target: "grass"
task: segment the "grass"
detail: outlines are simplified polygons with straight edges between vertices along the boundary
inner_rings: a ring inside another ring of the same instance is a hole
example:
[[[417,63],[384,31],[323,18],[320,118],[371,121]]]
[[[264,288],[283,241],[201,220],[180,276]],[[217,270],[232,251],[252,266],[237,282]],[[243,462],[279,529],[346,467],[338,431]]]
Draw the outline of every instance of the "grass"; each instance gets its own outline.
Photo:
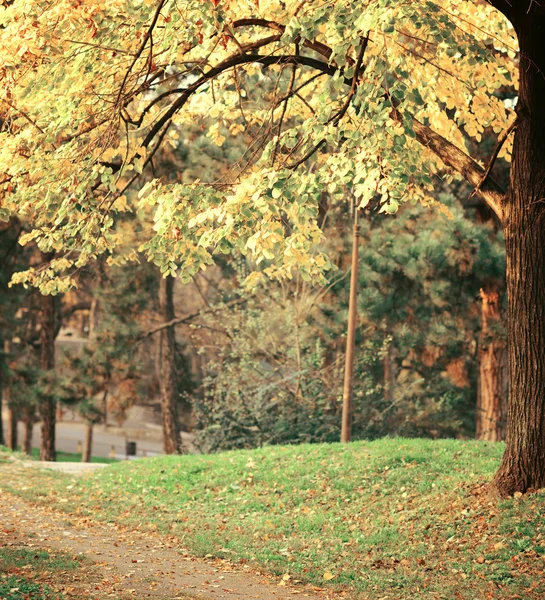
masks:
[[[11,452],[7,447],[0,445],[0,463],[8,461],[10,457],[15,457],[21,460],[28,460],[29,458],[33,460],[40,460],[40,451],[37,447],[32,449],[30,457],[19,451],[15,452]],[[57,462],[81,462],[82,457],[82,453],[72,453],[60,451],[57,451]],[[91,458],[91,462],[96,463],[104,463],[109,464],[119,462],[119,460],[115,458],[99,457],[95,456]]]
[[[0,547],[0,599],[5,600],[61,600],[65,595],[56,591],[49,585],[56,587],[55,580],[63,579],[67,572],[81,568],[81,561],[60,553],[52,553],[34,548],[29,549],[22,547]]]
[[[60,451],[57,451],[57,462],[81,462],[82,457],[81,453],[72,453]],[[118,459],[105,457],[94,456],[90,458],[92,463],[104,463],[109,464],[119,462]],[[37,448],[32,449],[31,458],[34,460],[40,460],[40,450]]]
[[[265,570],[297,580],[348,591],[351,598],[476,600],[480,599],[536,599],[545,597],[545,492],[501,502],[489,499],[483,485],[495,472],[503,449],[502,445],[478,442],[387,439],[346,444],[275,447],[205,456],[168,456],[118,463],[96,473],[77,478],[53,472],[34,472],[9,491],[74,513],[176,535],[193,553],[253,563]]]

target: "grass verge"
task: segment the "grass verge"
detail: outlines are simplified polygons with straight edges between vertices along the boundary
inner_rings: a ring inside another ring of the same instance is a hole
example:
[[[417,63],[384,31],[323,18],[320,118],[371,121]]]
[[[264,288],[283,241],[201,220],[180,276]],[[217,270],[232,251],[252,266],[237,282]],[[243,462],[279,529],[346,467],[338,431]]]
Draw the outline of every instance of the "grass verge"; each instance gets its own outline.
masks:
[[[545,597],[545,492],[501,502],[488,499],[484,485],[497,468],[503,445],[476,442],[385,439],[372,442],[266,448],[204,456],[168,456],[118,463],[96,473],[74,478],[59,473],[34,471],[23,481],[15,480],[6,488],[31,500],[55,505],[64,511],[176,535],[192,553],[248,562],[289,578],[349,591],[349,598],[398,599],[540,599]]]
[[[69,571],[79,570],[82,566],[81,561],[60,553],[51,553],[35,548],[13,547],[0,547],[0,599],[5,600],[59,600],[65,597],[61,592],[57,591],[59,583],[64,587],[66,576]]]

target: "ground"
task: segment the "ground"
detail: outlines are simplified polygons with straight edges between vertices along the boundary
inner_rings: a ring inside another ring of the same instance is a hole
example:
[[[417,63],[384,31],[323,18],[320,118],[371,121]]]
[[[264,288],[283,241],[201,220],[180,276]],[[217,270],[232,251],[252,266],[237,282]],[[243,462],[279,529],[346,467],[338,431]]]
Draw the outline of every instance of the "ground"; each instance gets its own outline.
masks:
[[[116,524],[98,523],[90,519],[66,515],[50,508],[39,507],[3,491],[0,506],[0,567],[5,576],[0,581],[0,599],[11,600],[57,598],[61,594],[68,598],[162,598],[166,600],[191,598],[284,600],[304,598],[317,600],[332,596],[305,588],[289,590],[284,579],[261,575],[247,565],[236,567],[228,562],[220,560],[198,561],[182,548],[176,538],[141,532]],[[26,469],[35,468],[23,463],[13,464],[2,472],[4,484],[10,477],[24,478]],[[59,462],[59,469],[72,474],[98,466]]]
[[[3,520],[10,519],[24,541],[23,519],[38,519],[26,531],[54,526],[42,543],[56,541],[73,555],[72,543],[83,543],[91,553],[90,540],[108,539],[110,550],[88,557],[116,573],[115,585],[130,574],[136,594],[162,594],[144,587],[153,580],[167,586],[181,576],[180,594],[201,591],[211,599],[237,588],[218,577],[240,572],[244,584],[257,574],[257,597],[284,597],[283,592],[301,596],[303,582],[311,586],[308,594],[365,600],[542,600],[545,596],[545,491],[501,501],[489,495],[487,485],[497,468],[503,448],[501,444],[439,440],[386,439],[369,442],[272,447],[204,456],[167,456],[119,462],[81,476],[24,466],[8,456],[0,466]],[[191,556],[202,558],[192,563],[196,570],[217,569],[200,574],[208,577],[194,588],[188,560]],[[102,579],[113,580],[108,570]],[[173,597],[174,587],[163,597]]]

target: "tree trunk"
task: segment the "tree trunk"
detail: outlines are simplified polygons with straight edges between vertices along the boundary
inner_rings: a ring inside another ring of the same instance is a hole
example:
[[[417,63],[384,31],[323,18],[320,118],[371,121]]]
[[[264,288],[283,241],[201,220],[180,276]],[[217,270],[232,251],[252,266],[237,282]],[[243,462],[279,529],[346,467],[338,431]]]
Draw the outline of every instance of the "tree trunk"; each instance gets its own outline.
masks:
[[[5,444],[4,434],[3,427],[3,421],[2,417],[3,409],[3,385],[4,384],[0,385],[0,445],[4,446]]]
[[[6,445],[6,440],[4,434],[3,422],[2,418],[4,403],[4,391],[9,384],[7,377],[7,350],[6,340],[0,340],[1,348],[0,353],[0,445]]]
[[[8,447],[12,450],[17,450],[18,440],[18,431],[17,427],[18,423],[18,415],[16,409],[13,407],[9,407],[8,412],[8,436],[7,443]],[[5,392],[10,390],[6,388]]]
[[[13,450],[17,450],[18,436],[17,424],[18,422],[18,411],[12,404],[11,383],[10,378],[7,378],[4,371],[3,377],[4,383],[2,391],[2,395],[3,403],[7,406],[8,412],[8,422],[7,437],[6,441],[7,447]],[[5,339],[3,344],[4,360],[11,354],[11,340]]]
[[[160,358],[160,382],[163,436],[163,445],[165,454],[179,454],[183,452],[180,427],[177,411],[177,404],[178,398],[176,364],[175,331],[173,326],[161,329],[159,346]],[[170,276],[160,278],[159,297],[161,317],[163,322],[169,322],[175,318],[173,300],[174,277]]]
[[[498,336],[495,330],[495,326],[499,325],[501,318],[498,292],[491,289],[481,291],[481,326],[479,386],[476,419],[476,439],[491,441],[503,441],[505,437],[505,423],[507,400],[507,391],[505,383],[505,375],[507,367],[506,345]]]
[[[40,366],[43,371],[53,371],[55,357],[54,353],[56,298],[51,295],[43,295],[41,299],[41,331]],[[55,421],[56,423],[55,399],[52,394],[45,394],[40,403],[40,415],[42,420],[41,427],[41,436],[40,459],[43,461],[56,461],[55,438]],[[43,253],[42,256],[43,262],[49,262],[53,257],[52,253],[47,254]]]
[[[93,435],[93,428],[94,426],[92,422],[87,422],[86,425],[85,436],[82,457],[82,462],[91,462],[92,447]]]
[[[23,452],[30,456],[32,451],[32,440],[35,412],[34,406],[30,407],[26,407],[23,412],[24,434],[22,448]]]
[[[545,17],[540,6],[531,4],[527,14],[517,5],[506,5],[508,11],[518,11],[512,20],[518,35],[520,47],[520,77],[519,98],[517,106],[518,126],[515,134],[511,172],[510,189],[505,202],[503,222],[506,240],[509,337],[509,405],[505,454],[493,484],[501,496],[545,487],[545,201],[545,114],[543,110],[543,99],[545,95],[545,42]]]

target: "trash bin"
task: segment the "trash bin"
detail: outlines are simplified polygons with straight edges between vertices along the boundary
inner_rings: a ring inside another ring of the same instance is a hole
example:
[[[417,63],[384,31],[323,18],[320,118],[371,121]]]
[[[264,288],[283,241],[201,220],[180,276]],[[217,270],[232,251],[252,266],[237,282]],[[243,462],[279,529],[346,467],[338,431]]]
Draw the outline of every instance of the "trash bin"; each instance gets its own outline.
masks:
[[[136,456],[137,450],[136,442],[131,441],[127,441],[126,444],[126,457],[132,456]]]

